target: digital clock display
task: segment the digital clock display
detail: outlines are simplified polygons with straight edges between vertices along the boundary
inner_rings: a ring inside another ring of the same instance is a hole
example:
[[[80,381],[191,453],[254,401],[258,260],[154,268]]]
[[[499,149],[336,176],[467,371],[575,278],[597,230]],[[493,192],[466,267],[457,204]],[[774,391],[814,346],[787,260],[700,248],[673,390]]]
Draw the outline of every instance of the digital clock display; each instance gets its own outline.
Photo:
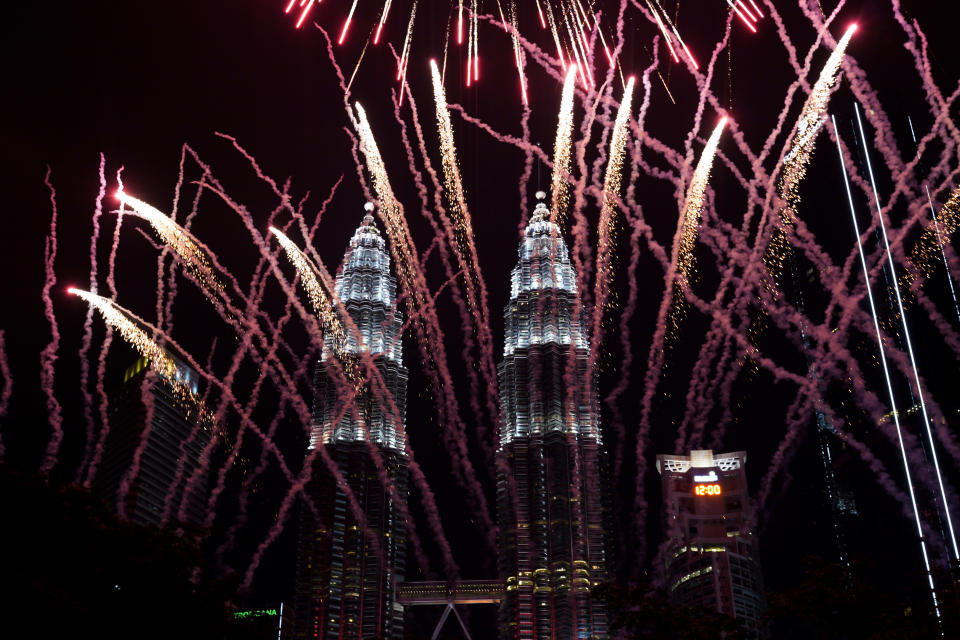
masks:
[[[698,496],[716,496],[722,494],[721,484],[716,483],[710,484],[699,484],[694,487],[694,494]]]

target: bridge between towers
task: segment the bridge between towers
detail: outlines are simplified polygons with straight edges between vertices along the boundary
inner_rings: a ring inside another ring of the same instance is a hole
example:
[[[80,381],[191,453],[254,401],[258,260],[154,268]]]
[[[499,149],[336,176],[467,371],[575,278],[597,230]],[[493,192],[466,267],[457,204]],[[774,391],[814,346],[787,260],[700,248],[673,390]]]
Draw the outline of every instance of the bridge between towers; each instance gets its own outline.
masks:
[[[470,605],[475,604],[499,604],[504,594],[504,582],[495,580],[461,580],[453,583],[444,581],[422,582],[408,582],[400,583],[397,588],[397,602],[404,606],[460,604]]]
[[[432,640],[436,640],[451,611],[453,612],[467,638],[471,638],[470,633],[456,609],[456,605],[499,604],[505,592],[504,582],[495,580],[463,580],[451,583],[443,581],[423,582],[408,582],[397,584],[397,603],[403,606],[445,605],[445,609],[432,635]]]

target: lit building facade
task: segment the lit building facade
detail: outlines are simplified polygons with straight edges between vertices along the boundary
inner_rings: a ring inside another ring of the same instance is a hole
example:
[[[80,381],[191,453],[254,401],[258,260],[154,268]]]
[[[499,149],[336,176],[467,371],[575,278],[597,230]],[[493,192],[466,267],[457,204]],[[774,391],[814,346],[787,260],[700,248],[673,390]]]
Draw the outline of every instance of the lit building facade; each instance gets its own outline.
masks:
[[[315,370],[314,417],[309,448],[324,447],[337,466],[362,511],[363,521],[358,519],[346,496],[318,455],[309,491],[317,510],[316,517],[308,507],[302,510],[298,560],[294,631],[295,638],[352,639],[390,639],[402,637],[403,610],[396,600],[396,583],[404,579],[406,548],[406,527],[398,513],[397,499],[406,500],[408,467],[405,445],[404,419],[406,406],[407,369],[402,364],[401,336],[402,318],[396,306],[396,282],[390,271],[390,257],[372,216],[368,214],[352,237],[335,284],[335,311],[346,321],[340,344],[334,332],[326,331],[324,349]],[[365,370],[360,360],[370,355],[386,386],[385,395],[354,378],[344,386],[342,374]],[[385,480],[396,490],[389,492]]]
[[[177,359],[171,359],[171,380],[155,373],[148,358],[141,357],[125,371],[122,385],[115,398],[110,416],[110,429],[94,484],[97,495],[118,511],[119,494],[125,479],[129,482],[122,509],[126,518],[135,524],[159,526],[163,525],[164,507],[168,502],[167,520],[176,520],[183,501],[183,522],[200,527],[204,521],[208,484],[205,470],[199,474],[185,502],[183,496],[186,485],[200,463],[201,455],[213,435],[212,427],[198,400],[198,375],[193,369]],[[127,474],[136,463],[139,473],[128,479]],[[143,383],[149,370],[153,379],[144,387]]]
[[[511,273],[511,298],[505,309],[505,351],[498,369],[501,415],[497,461],[498,518],[500,527],[499,578],[505,582],[499,622],[501,639],[556,639],[607,638],[607,612],[603,603],[591,597],[591,588],[607,578],[609,559],[607,495],[604,491],[603,459],[593,372],[589,367],[590,346],[577,293],[576,276],[558,226],[550,221],[547,207],[539,201],[519,247],[519,261]]]
[[[709,608],[742,621],[746,629],[755,630],[764,608],[762,575],[756,545],[751,527],[752,517],[745,470],[746,452],[715,454],[709,450],[692,450],[689,456],[658,455],[656,465],[661,476],[665,510],[665,527],[668,540],[666,552],[667,586],[672,600],[677,606]]]

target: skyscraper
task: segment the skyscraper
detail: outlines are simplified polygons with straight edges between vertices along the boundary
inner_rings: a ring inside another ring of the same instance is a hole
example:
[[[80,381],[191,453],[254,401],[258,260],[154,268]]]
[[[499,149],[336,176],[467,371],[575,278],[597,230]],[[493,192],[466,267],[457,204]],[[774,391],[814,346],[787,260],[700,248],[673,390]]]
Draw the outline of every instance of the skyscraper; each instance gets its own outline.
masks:
[[[151,368],[149,360],[142,356],[125,371],[122,386],[111,411],[109,432],[95,482],[96,493],[110,505],[120,507],[117,502],[123,485],[127,484],[123,507],[124,515],[135,524],[160,526],[163,522],[164,506],[169,501],[167,516],[171,519],[177,518],[186,484],[199,464],[201,453],[212,437],[212,425],[204,419],[197,400],[198,377],[195,371],[177,359],[171,359],[172,380],[157,375],[143,388],[144,377]],[[183,521],[198,526],[203,523],[206,504],[206,473],[198,476],[183,508]],[[129,475],[134,466],[138,473]],[[177,480],[179,466],[183,468]]]
[[[511,298],[505,309],[505,352],[498,369],[502,421],[496,455],[500,542],[499,573],[506,586],[500,614],[500,638],[570,639],[607,637],[607,614],[604,605],[591,597],[591,588],[607,578],[608,554],[605,497],[602,487],[602,449],[593,371],[589,371],[590,346],[578,297],[576,278],[560,228],[549,220],[549,210],[539,201],[519,247],[519,260],[511,275]]]
[[[395,586],[405,575],[406,529],[386,483],[394,486],[396,498],[406,500],[408,467],[403,430],[406,404],[407,369],[402,364],[401,330],[402,318],[396,304],[396,284],[384,242],[369,211],[352,237],[335,283],[335,307],[345,325],[342,339],[327,331],[320,361],[316,365],[313,428],[309,448],[324,447],[348,485],[362,513],[362,521],[318,455],[309,490],[319,517],[306,508],[302,510],[295,608],[295,638],[389,639],[402,637],[403,609],[396,601]],[[369,353],[388,389],[381,395],[358,375],[352,375],[353,389],[345,389],[335,369],[363,371],[362,358]]]
[[[708,608],[743,621],[747,629],[754,629],[764,608],[762,577],[756,544],[750,524],[752,517],[745,470],[746,452],[715,454],[709,450],[692,450],[689,455],[658,455],[656,466],[661,475],[665,509],[665,527],[668,540],[666,552],[667,586],[672,600],[679,606]]]

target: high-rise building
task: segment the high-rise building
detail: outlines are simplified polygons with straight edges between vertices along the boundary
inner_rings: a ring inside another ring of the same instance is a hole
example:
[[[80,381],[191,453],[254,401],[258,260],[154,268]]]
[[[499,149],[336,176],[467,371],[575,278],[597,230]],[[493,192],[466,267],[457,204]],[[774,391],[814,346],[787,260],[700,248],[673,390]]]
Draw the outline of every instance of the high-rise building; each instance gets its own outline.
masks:
[[[402,636],[403,609],[396,599],[396,583],[404,579],[407,528],[398,513],[397,499],[406,500],[408,468],[404,436],[407,372],[402,363],[401,335],[402,319],[396,303],[396,286],[384,242],[369,211],[352,237],[335,283],[335,311],[344,322],[344,332],[327,331],[321,358],[316,367],[313,427],[309,448],[324,447],[348,485],[362,516],[362,520],[319,456],[315,456],[315,469],[308,489],[318,514],[305,507],[302,512],[295,607],[295,637],[334,639],[394,639]],[[365,370],[361,360],[368,356],[373,359],[387,390],[353,379],[343,385],[343,372]]]
[[[177,519],[186,485],[200,462],[201,453],[212,437],[212,425],[205,418],[197,398],[198,374],[178,359],[170,359],[171,380],[155,373],[145,389],[143,384],[148,371],[153,371],[147,357],[141,357],[125,371],[123,381],[110,415],[110,429],[94,485],[97,494],[120,512],[118,501],[122,486],[127,485],[123,505],[123,515],[135,524],[161,526],[166,505],[167,519]],[[196,478],[183,506],[183,522],[199,526],[203,523],[207,496],[207,479],[205,471]]]
[[[661,476],[665,510],[667,588],[674,603],[679,606],[709,608],[742,621],[746,629],[755,631],[764,607],[762,577],[756,544],[751,527],[752,515],[745,472],[746,452],[715,454],[710,450],[692,450],[689,455],[658,455],[656,465]]]
[[[505,309],[505,346],[498,373],[502,419],[497,453],[498,518],[500,527],[499,574],[505,585],[499,622],[501,639],[562,639],[607,638],[607,612],[603,603],[591,597],[591,588],[607,578],[609,545],[603,459],[594,373],[589,366],[590,347],[577,288],[576,275],[558,226],[549,220],[549,210],[539,201],[519,247],[519,260],[511,274],[511,298]]]

